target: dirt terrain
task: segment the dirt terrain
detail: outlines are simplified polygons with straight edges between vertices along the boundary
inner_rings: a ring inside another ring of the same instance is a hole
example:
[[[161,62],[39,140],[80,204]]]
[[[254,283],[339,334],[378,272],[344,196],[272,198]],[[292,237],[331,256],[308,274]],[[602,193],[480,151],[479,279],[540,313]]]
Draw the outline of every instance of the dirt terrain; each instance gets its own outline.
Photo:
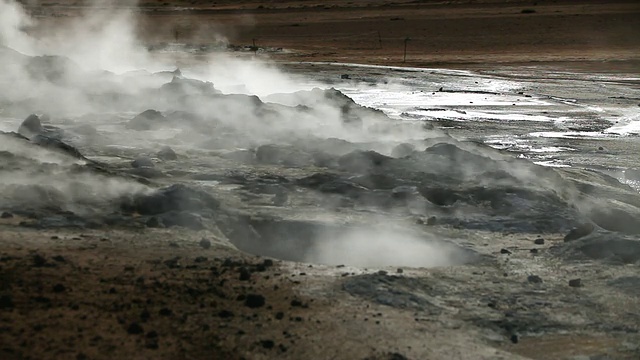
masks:
[[[569,360],[638,359],[640,355],[640,224],[640,169],[637,165],[637,134],[606,133],[613,126],[633,125],[639,103],[640,7],[636,1],[352,1],[223,1],[141,2],[136,8],[138,38],[155,58],[172,58],[184,68],[120,73],[88,70],[77,60],[62,56],[29,56],[0,45],[2,64],[0,106],[0,359],[371,359],[554,359]],[[187,66],[206,64],[219,51],[240,57],[275,60],[288,73],[274,75],[270,67],[230,67],[257,82],[272,82],[268,92],[253,94],[252,83],[210,83]],[[85,2],[35,1],[26,9],[39,21],[24,29],[30,36],[43,36],[88,11]],[[338,62],[472,69],[468,71],[409,68],[344,66]],[[288,91],[291,79],[314,85],[306,90]],[[407,36],[407,60],[401,59]]]
[[[138,31],[144,43],[157,45],[176,42],[210,46],[224,39],[231,45],[239,47],[258,46],[276,60],[295,61],[328,61],[382,64],[405,64],[411,66],[461,66],[474,64],[549,62],[573,62],[632,61],[632,69],[637,72],[640,50],[640,4],[633,0],[601,1],[594,0],[564,1],[560,0],[512,1],[479,0],[475,1],[323,1],[286,1],[268,2],[219,0],[215,2],[203,1],[165,2],[141,2],[138,9],[141,15]],[[62,17],[49,18],[55,23],[68,21],[67,16],[77,16],[83,9],[81,1],[38,1],[42,6],[33,11]],[[406,60],[404,56],[405,39],[409,39],[406,44]],[[619,65],[602,65],[614,69]]]

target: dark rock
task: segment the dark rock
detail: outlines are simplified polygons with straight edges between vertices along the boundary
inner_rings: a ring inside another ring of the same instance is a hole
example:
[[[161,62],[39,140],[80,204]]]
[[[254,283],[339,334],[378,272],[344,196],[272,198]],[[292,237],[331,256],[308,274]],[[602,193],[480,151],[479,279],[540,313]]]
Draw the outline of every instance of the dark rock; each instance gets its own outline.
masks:
[[[207,249],[211,248],[211,241],[205,238],[204,238],[200,240],[199,244],[203,249]]]
[[[224,319],[231,318],[234,316],[234,313],[230,311],[226,310],[223,310],[218,313],[218,315],[219,317]]]
[[[416,151],[416,147],[414,145],[407,143],[403,143],[394,147],[391,152],[391,156],[395,158],[401,158],[406,157],[411,155]]]
[[[545,242],[546,241],[542,238],[538,238],[534,240],[534,244],[539,245],[543,245]]]
[[[261,340],[260,342],[263,348],[268,349],[272,349],[275,345],[274,341],[270,340]]]
[[[131,166],[134,168],[151,168],[155,167],[155,165],[151,159],[147,157],[139,157],[137,158],[131,162]]]
[[[0,296],[0,309],[11,309],[15,306],[14,305],[13,299],[11,295],[4,295]]]
[[[36,135],[44,133],[44,129],[38,116],[34,114],[31,114],[23,121],[19,127],[18,132],[21,135],[29,139],[30,139]]]
[[[159,315],[164,316],[171,316],[173,313],[174,312],[170,309],[168,308],[163,308],[159,310]]]
[[[348,74],[341,74],[340,78],[344,80],[345,79],[350,79],[350,75]]]
[[[144,322],[145,322],[150,319],[151,315],[149,311],[146,309],[144,309],[140,314],[140,319]]]
[[[295,299],[291,301],[290,304],[293,307],[303,307],[303,305],[304,305],[302,301]]]
[[[374,151],[368,151],[356,150],[343,156],[338,159],[338,166],[343,170],[356,173],[364,173],[384,165],[393,159],[393,158],[380,154]]]
[[[14,217],[13,214],[12,214],[8,212],[2,212],[2,215],[1,213],[0,218],[5,219],[12,218]]]
[[[517,344],[519,341],[519,339],[517,335],[516,334],[512,334],[514,335],[511,335],[510,339],[512,343]]]
[[[42,267],[46,265],[47,263],[47,259],[42,256],[37,254],[33,256],[33,263],[34,267]]]
[[[247,268],[243,267],[239,269],[240,276],[239,277],[240,282],[241,281],[246,281],[250,280],[251,276],[251,274]]]
[[[537,283],[542,283],[543,281],[539,276],[535,275],[530,275],[527,277],[527,281],[530,283],[539,284]]]
[[[144,332],[143,328],[137,323],[135,321],[128,326],[127,331],[128,334],[135,335],[143,334]]]
[[[509,255],[513,253],[510,250],[506,249],[505,250],[504,248],[500,250],[501,255],[502,254],[506,254]]]
[[[594,231],[594,225],[590,223],[585,223],[573,229],[564,237],[564,241],[567,242],[573,241],[589,235]]]
[[[178,158],[177,154],[174,151],[171,147],[167,146],[164,146],[156,155],[159,159],[166,160],[177,160]]]
[[[274,264],[273,260],[269,259],[265,259],[264,261],[263,259],[262,266],[264,266],[266,268],[273,266]]]
[[[155,331],[149,331],[146,335],[147,338],[158,338],[158,333]]]
[[[569,280],[569,286],[572,287],[582,287],[581,279],[577,278],[578,279],[573,279]]]
[[[53,289],[52,289],[54,293],[60,293],[65,291],[66,289],[66,287],[64,285],[60,284],[55,284],[57,285],[53,286]]]
[[[209,194],[200,190],[196,190],[181,184],[177,184],[158,190],[151,194],[140,194],[136,195],[131,199],[125,199],[122,206],[123,210],[131,212],[136,212],[143,215],[156,215],[165,213],[171,211],[188,211],[201,212],[204,210],[215,210],[219,208],[220,203]]]
[[[282,312],[277,312],[275,315],[275,319],[280,320],[282,320],[284,317],[284,313]]]
[[[150,109],[141,113],[132,119],[126,124],[126,128],[136,130],[150,130],[154,128],[159,127],[167,122],[167,118],[158,111]]]
[[[244,305],[250,308],[259,308],[265,305],[266,301],[264,297],[265,296],[254,294],[248,294],[245,299],[244,301]]]

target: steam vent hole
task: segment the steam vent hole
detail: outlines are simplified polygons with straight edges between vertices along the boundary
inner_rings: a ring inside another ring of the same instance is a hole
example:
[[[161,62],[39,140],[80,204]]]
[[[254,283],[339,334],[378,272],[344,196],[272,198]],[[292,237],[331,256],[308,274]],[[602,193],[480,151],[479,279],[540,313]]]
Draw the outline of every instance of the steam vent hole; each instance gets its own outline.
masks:
[[[372,226],[356,226],[297,221],[258,220],[253,219],[239,222],[231,229],[226,229],[227,236],[236,247],[247,253],[290,261],[332,265],[347,265],[365,267],[399,266],[416,267],[428,267],[460,265],[472,262],[478,259],[477,253],[447,241],[439,240],[426,234],[412,231]]]

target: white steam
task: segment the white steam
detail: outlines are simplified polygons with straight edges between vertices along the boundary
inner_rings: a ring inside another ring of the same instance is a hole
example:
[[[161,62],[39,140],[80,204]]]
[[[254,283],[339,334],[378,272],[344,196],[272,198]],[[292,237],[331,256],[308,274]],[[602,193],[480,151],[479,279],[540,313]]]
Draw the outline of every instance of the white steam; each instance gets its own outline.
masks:
[[[327,234],[316,241],[306,257],[306,262],[334,265],[343,264],[362,267],[407,266],[412,267],[433,267],[459,265],[469,260],[468,254],[462,249],[450,243],[437,240],[430,235],[406,232],[377,226],[367,228],[355,228],[338,233]]]

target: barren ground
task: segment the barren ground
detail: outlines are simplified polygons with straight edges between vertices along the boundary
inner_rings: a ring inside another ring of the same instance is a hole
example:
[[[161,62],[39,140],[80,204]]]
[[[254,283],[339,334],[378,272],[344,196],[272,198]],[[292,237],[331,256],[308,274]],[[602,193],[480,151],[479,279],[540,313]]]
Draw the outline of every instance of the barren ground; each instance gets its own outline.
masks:
[[[638,259],[625,264],[570,260],[555,255],[566,233],[477,232],[468,236],[441,224],[443,233],[473,242],[491,260],[467,265],[429,269],[386,267],[372,269],[299,263],[268,259],[243,253],[218,233],[206,230],[133,228],[36,229],[26,225],[35,219],[18,216],[0,220],[0,358],[5,359],[362,359],[396,360],[407,359],[639,359],[640,304]],[[148,45],[175,42],[210,44],[216,40],[212,32],[223,33],[234,46],[258,45],[257,56],[274,59],[300,73],[311,73],[320,78],[325,70],[335,79],[339,71],[290,63],[307,62],[340,62],[394,65],[491,69],[532,63],[564,69],[639,74],[640,62],[640,3],[636,1],[449,1],[297,1],[265,2],[220,0],[214,3],[201,1],[142,2],[139,32]],[[35,33],[68,20],[84,9],[82,3],[57,0],[32,9],[42,15],[43,25]],[[311,174],[310,169],[259,169],[292,179]],[[161,171],[186,170],[171,163]],[[581,287],[569,286],[569,280],[581,278]],[[270,193],[252,203],[269,210],[262,202]],[[408,37],[406,62],[403,58],[404,39]],[[544,237],[544,244],[534,245],[535,240]]]

